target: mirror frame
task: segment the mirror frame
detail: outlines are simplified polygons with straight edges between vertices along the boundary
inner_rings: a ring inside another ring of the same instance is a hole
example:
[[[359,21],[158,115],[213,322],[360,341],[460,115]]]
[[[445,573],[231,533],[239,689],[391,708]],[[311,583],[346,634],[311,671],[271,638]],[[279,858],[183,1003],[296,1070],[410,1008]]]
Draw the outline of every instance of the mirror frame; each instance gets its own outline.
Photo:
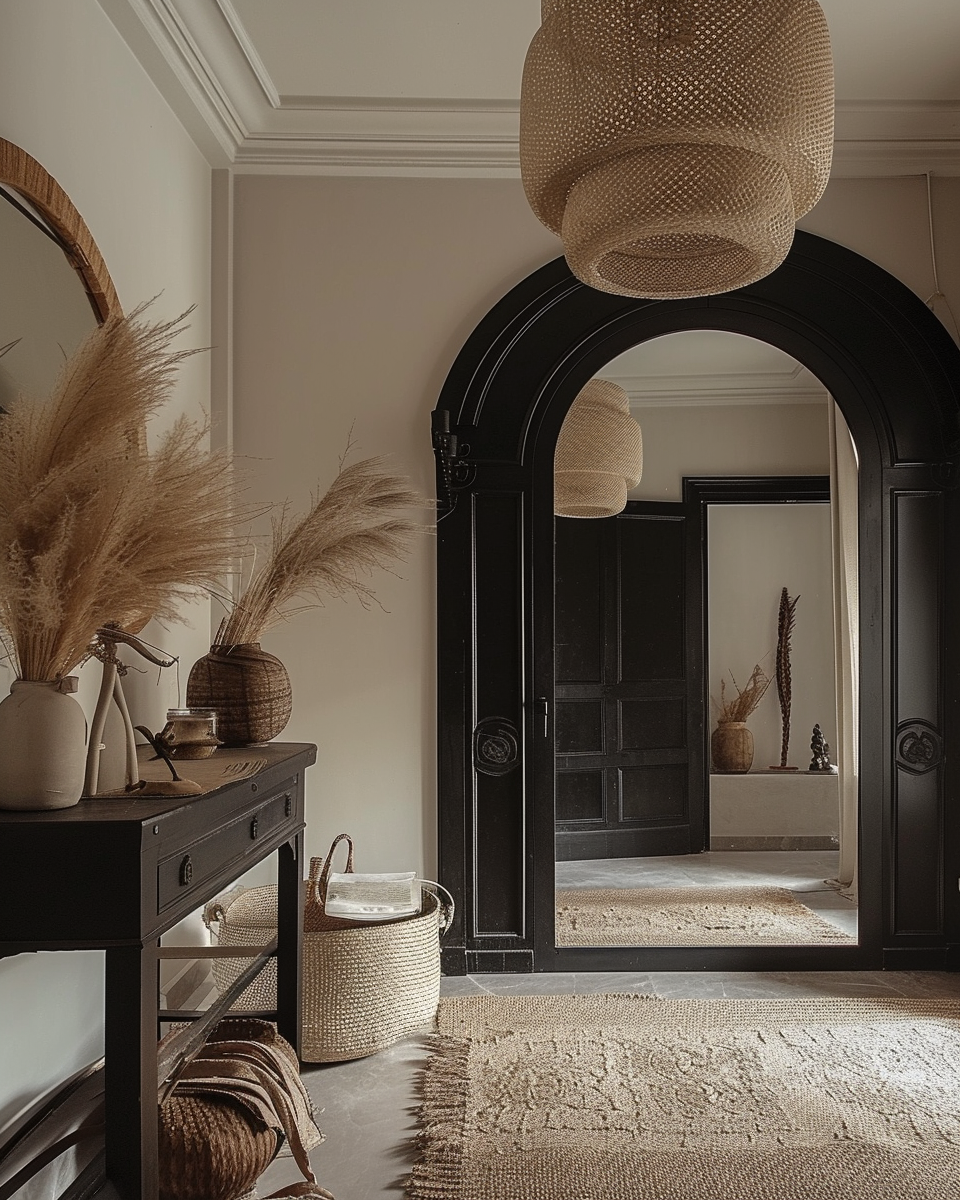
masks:
[[[102,324],[109,316],[121,313],[119,300],[111,277],[97,245],[85,222],[65,191],[41,164],[19,146],[0,137],[0,183],[15,191],[37,210],[55,234],[67,259],[79,275],[98,322]]]
[[[734,293],[688,300],[640,301],[598,292],[575,280],[562,258],[548,264],[514,287],[476,327],[450,370],[433,417],[438,497],[438,773],[440,876],[457,898],[458,916],[443,953],[445,972],[615,970],[946,969],[960,967],[960,805],[960,763],[943,746],[960,746],[960,622],[946,618],[960,608],[960,479],[960,351],[932,312],[898,280],[870,261],[826,239],[798,231],[789,257],[773,275]],[[840,406],[860,455],[861,696],[860,937],[856,947],[558,948],[554,945],[554,819],[551,708],[553,669],[553,455],[563,417],[582,385],[618,354],[649,339],[689,329],[729,330],[776,345],[814,372]]]

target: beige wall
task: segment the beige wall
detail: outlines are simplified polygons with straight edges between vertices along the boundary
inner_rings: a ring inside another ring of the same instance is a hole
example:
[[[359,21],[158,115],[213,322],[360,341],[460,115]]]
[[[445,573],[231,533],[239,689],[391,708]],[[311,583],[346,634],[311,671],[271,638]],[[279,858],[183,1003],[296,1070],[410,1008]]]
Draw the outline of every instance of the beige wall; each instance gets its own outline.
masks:
[[[629,496],[639,500],[680,501],[683,476],[784,475],[829,475],[826,404],[770,404],[669,406],[641,407],[632,412],[641,425],[645,449],[642,479]]]
[[[710,505],[708,516],[708,619],[710,696],[719,702],[721,679],[725,680],[728,700],[737,695],[731,684],[731,673],[741,688],[757,662],[771,678],[775,673],[779,603],[782,586],[798,599],[792,645],[792,713],[788,764],[806,770],[811,759],[810,742],[814,723],[819,723],[836,762],[836,710],[830,505],[826,504]],[[755,742],[754,768],[762,770],[780,763],[781,720],[776,688],[772,683],[748,723]],[[715,728],[717,710],[711,707],[710,728]]]
[[[210,335],[210,169],[94,0],[4,0],[0,41],[0,135],[23,147],[46,167],[71,196],[99,244],[126,309],[157,294],[156,317],[172,315],[198,303],[188,337],[192,345],[206,345]],[[101,1053],[102,955],[98,952],[20,956],[0,962],[0,1127],[45,1089]],[[158,690],[155,674],[128,676],[136,719],[154,725],[176,693],[172,671]],[[209,402],[209,364],[200,356],[187,364],[169,416],[180,410],[199,413],[201,404]],[[190,661],[205,649],[208,611],[205,603],[193,612],[194,627],[157,631],[153,639]],[[88,705],[96,680],[90,673],[83,690]],[[6,674],[0,670],[0,687],[6,691]],[[44,862],[36,862],[38,875],[47,871]]]
[[[258,495],[305,504],[311,487],[331,479],[351,427],[362,454],[389,453],[425,490],[433,487],[428,417],[453,358],[479,319],[515,282],[559,253],[559,244],[529,213],[518,181],[248,177],[236,180],[236,444],[259,471]],[[377,580],[387,613],[333,602],[325,610],[301,615],[263,641],[290,666],[295,695],[294,715],[285,737],[317,741],[320,761],[308,776],[308,845],[318,854],[342,828],[356,834],[362,868],[435,868],[434,579],[431,547],[424,546],[397,578]],[[932,288],[923,179],[837,181],[803,226],[871,257],[925,297]],[[960,307],[960,179],[934,180],[941,284]],[[787,434],[792,469],[822,471],[826,464],[810,443]],[[674,485],[649,464],[643,481],[665,497]],[[681,419],[699,420],[704,410],[688,409]],[[640,414],[653,428],[654,413]]]
[[[428,418],[451,362],[472,328],[503,292],[553,255],[554,242],[523,205],[518,184],[445,180],[273,178],[249,177],[237,181],[235,245],[235,448],[250,459],[258,496],[278,501],[289,496],[299,511],[313,488],[331,481],[352,429],[358,455],[389,454],[428,496],[434,493]],[[291,670],[295,711],[284,737],[318,743],[318,765],[308,773],[308,847],[320,854],[341,829],[354,834],[360,869],[435,869],[434,546],[426,539],[396,577],[384,573],[374,581],[385,611],[332,600],[323,610],[301,614],[262,640]]]

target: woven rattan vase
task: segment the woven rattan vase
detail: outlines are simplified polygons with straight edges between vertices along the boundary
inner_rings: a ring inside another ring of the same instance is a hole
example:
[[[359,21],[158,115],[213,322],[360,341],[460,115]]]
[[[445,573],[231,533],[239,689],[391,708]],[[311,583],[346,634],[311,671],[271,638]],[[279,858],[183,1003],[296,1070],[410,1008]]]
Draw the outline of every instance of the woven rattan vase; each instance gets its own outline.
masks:
[[[554,511],[557,516],[597,518],[612,516],[622,511],[627,501],[628,490],[638,484],[642,471],[642,437],[640,427],[630,414],[627,393],[618,385],[602,379],[593,379],[586,384],[574,401],[563,423],[556,447],[554,473]]]
[[[562,238],[569,267],[584,282],[603,291],[638,297],[675,298],[722,293],[760,279],[781,264],[792,243],[795,222],[819,200],[829,176],[833,135],[833,69],[827,25],[815,0],[543,0],[542,24],[529,49],[523,73],[520,119],[521,172],[528,201],[539,219]]]
[[[217,713],[217,736],[226,747],[238,747],[267,741],[278,736],[288,723],[292,709],[292,691],[289,677],[283,663],[276,657],[262,650],[258,642],[228,646],[212,645],[209,653],[195,663],[190,672],[187,687],[187,705],[192,708],[211,708]]]

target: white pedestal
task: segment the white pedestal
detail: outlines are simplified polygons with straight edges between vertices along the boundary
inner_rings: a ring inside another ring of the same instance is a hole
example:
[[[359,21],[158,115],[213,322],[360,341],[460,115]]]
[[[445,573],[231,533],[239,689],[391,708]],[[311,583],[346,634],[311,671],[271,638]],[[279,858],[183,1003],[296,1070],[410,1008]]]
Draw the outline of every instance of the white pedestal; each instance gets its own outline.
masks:
[[[837,847],[839,832],[839,775],[827,773],[752,771],[746,774],[711,774],[710,779],[710,821],[711,849],[825,849]]]

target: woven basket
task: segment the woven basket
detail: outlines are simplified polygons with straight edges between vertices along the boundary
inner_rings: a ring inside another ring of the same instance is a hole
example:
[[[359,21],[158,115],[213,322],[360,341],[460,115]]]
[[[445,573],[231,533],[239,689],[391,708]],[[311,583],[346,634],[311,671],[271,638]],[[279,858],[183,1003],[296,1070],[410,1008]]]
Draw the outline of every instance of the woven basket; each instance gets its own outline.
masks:
[[[326,859],[312,858],[304,914],[301,1056],[306,1063],[344,1061],[367,1056],[430,1024],[435,1017],[440,987],[440,937],[452,920],[452,901],[446,905],[423,886],[421,912],[413,917],[377,922],[354,921],[326,915],[323,898],[334,851],[342,840],[348,844],[347,871],[353,871],[353,845],[347,834],[336,837]],[[219,944],[226,946],[263,946],[276,934],[276,887],[260,887],[243,892],[225,908],[210,905],[206,919],[219,921]],[[272,960],[237,1001],[236,1009],[267,1010],[276,1008],[276,967]],[[248,960],[214,959],[213,978],[221,992],[238,977]]]
[[[158,1111],[159,1200],[233,1200],[251,1188],[275,1156],[282,1139],[286,1139],[307,1182],[274,1195],[300,1195],[308,1187],[313,1195],[330,1197],[318,1184],[309,1164],[308,1151],[323,1139],[313,1120],[310,1102],[299,1076],[295,1051],[269,1022],[247,1019],[228,1019],[220,1022],[198,1054],[179,1070],[171,1092],[163,1099]]]
[[[194,663],[189,675],[186,695],[189,708],[211,708],[217,713],[217,736],[226,747],[239,747],[268,741],[278,736],[288,723],[292,710],[292,690],[289,677],[282,662],[262,649],[258,642],[235,645],[212,645],[208,654]]]

